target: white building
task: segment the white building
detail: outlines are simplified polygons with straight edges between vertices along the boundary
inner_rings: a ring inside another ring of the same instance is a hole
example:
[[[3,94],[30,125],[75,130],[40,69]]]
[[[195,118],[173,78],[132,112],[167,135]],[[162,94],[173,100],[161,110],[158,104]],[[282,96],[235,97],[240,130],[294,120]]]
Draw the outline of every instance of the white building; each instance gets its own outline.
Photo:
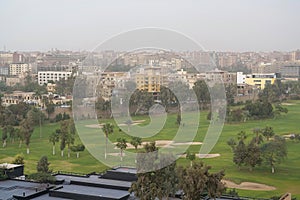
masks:
[[[246,75],[244,74],[242,73],[244,72],[237,72],[237,82],[238,86],[240,84],[245,84]]]
[[[71,77],[72,73],[73,72],[57,71],[39,71],[38,74],[38,81],[39,85],[43,85],[49,83],[47,82],[51,81],[55,82],[63,79],[66,80],[70,77]]]
[[[25,63],[13,63],[9,65],[9,67],[10,75],[14,76],[19,75],[26,72],[30,71],[29,65]]]

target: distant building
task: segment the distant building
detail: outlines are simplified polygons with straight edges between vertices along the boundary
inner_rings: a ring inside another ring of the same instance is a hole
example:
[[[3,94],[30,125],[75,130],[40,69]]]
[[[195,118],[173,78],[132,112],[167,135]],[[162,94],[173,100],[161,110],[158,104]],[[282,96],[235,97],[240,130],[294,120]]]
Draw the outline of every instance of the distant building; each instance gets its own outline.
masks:
[[[13,86],[17,84],[22,84],[23,81],[18,77],[7,77],[6,80],[6,85],[9,86]]]
[[[50,83],[48,83],[46,87],[47,91],[51,93],[54,93],[55,91],[56,84]]]
[[[278,78],[278,74],[274,73],[264,74],[249,74],[245,75],[241,72],[238,72],[237,75],[237,84],[239,85],[246,84],[252,86],[254,86],[259,89],[264,89],[267,84],[274,84],[276,79]]]
[[[237,78],[236,73],[229,73],[229,72],[216,69],[211,71],[205,72],[205,79],[208,81],[218,82],[222,81],[225,84],[235,84],[237,82]]]
[[[4,65],[13,63],[13,53],[1,52],[0,55],[0,65]]]
[[[168,77],[162,74],[161,72],[161,68],[159,67],[148,67],[146,68],[142,68],[139,73],[135,74],[135,80],[137,87],[138,90],[143,90],[153,94],[158,93],[160,92],[162,84],[166,86],[168,83]]]
[[[28,64],[26,63],[13,63],[9,65],[9,72],[11,76],[16,76],[26,72],[29,72],[30,70],[30,68]]]
[[[40,105],[41,101],[40,100],[35,94],[34,92],[27,92],[15,91],[11,94],[4,94],[4,96],[2,98],[2,105],[7,106],[14,104],[20,104],[18,103],[24,102],[30,104],[36,105]]]
[[[9,74],[9,67],[7,66],[0,66],[0,76],[8,76]]]
[[[50,80],[51,81],[55,82],[64,79],[62,80],[66,80],[71,77],[72,73],[73,72],[57,71],[39,71],[38,74],[38,84],[41,85],[47,84]]]

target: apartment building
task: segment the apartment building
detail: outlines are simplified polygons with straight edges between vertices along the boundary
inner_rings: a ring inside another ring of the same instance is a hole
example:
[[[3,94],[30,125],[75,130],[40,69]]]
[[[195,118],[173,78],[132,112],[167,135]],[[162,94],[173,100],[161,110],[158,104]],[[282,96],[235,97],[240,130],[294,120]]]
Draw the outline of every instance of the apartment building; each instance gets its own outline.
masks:
[[[47,84],[50,80],[51,81],[55,82],[64,79],[62,80],[66,80],[72,76],[72,72],[58,71],[39,71],[38,74],[38,84],[41,85]]]
[[[30,70],[30,68],[28,64],[26,63],[13,63],[9,65],[9,74],[12,76],[16,76],[26,72],[29,72]]]
[[[253,74],[249,74],[245,75],[241,72],[238,72],[237,75],[237,84],[240,85],[246,84],[252,86],[257,86],[255,87],[262,90],[263,89],[264,89],[267,84],[274,84],[276,79],[278,78],[278,74],[277,73]]]
[[[161,72],[161,68],[159,67],[149,67],[145,68],[142,68],[139,73],[138,72],[135,76],[135,80],[137,87],[137,89],[146,91],[154,94],[155,93],[159,93],[162,85],[163,85],[167,86],[168,82],[168,78],[167,76],[162,74]]]

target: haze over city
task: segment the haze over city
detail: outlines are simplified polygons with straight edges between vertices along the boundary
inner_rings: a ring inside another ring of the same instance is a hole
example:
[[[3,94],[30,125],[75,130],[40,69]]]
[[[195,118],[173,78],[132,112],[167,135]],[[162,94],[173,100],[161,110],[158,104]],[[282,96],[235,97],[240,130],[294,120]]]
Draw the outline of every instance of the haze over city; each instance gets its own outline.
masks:
[[[161,1],[157,0],[147,1],[131,0],[127,1],[115,0],[110,1],[52,0],[39,1],[35,0],[22,1],[18,0],[5,0],[0,2],[0,18],[1,22],[0,49],[14,51],[28,51],[33,50],[46,51],[52,48],[75,51],[82,50],[91,50],[100,43],[116,34],[137,28],[148,27],[158,27],[178,31],[193,38],[207,50],[224,51],[295,51],[300,43],[300,27],[298,26],[300,2],[295,0],[282,1],[278,0],[250,1],[242,1],[236,0],[224,1],[220,0],[206,1],[189,0],[185,1],[171,0]]]

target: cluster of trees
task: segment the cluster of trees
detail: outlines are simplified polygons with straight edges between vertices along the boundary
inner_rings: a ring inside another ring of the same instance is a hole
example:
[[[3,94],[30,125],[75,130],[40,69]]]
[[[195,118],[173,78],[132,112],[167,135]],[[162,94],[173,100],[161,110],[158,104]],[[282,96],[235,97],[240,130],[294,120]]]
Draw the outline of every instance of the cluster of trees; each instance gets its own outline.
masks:
[[[146,172],[138,173],[138,180],[133,183],[129,191],[135,194],[135,196],[142,200],[155,199],[165,199],[169,197],[174,197],[177,191],[182,191],[182,199],[200,199],[204,197],[204,194],[208,194],[211,198],[215,198],[221,195],[225,188],[224,184],[221,181],[224,176],[224,170],[216,173],[210,173],[209,171],[211,167],[205,165],[201,162],[188,167],[176,166],[176,162],[173,162],[169,165],[165,166],[164,163],[169,163],[172,158],[172,154],[159,154],[155,145],[155,142],[144,145],[144,153],[151,153],[149,154],[138,156],[138,169],[143,169],[143,166],[147,165],[157,170]]]
[[[85,145],[81,144],[74,145],[75,141],[76,129],[73,119],[68,119],[70,120],[65,120],[60,122],[60,128],[55,130],[49,137],[49,142],[51,142],[53,146],[52,149],[52,154],[55,155],[56,151],[55,147],[58,142],[60,142],[60,147],[61,155],[63,158],[65,149],[67,146],[67,156],[70,157],[70,152],[72,151],[76,153],[76,157],[79,158],[79,152],[81,152],[85,150]]]
[[[66,114],[65,112],[62,114],[60,113],[55,116],[55,121],[57,122],[70,119],[71,118],[69,114]]]
[[[105,135],[106,140],[105,151],[105,160],[107,157],[107,152],[108,136],[114,132],[114,127],[111,123],[107,123],[103,125],[102,130]],[[120,149],[121,162],[123,159],[123,152],[127,147],[127,142],[126,138],[117,138],[117,142],[116,147]],[[142,139],[139,137],[131,137],[130,144],[134,146],[136,151],[137,151],[138,146],[142,144]]]
[[[30,148],[29,147],[32,134],[34,130],[34,127],[39,120],[37,119],[34,108],[31,109],[31,110],[27,112],[26,116],[21,116],[23,117],[17,116],[21,119],[22,119],[20,123],[19,124],[18,128],[16,128],[12,125],[8,123],[9,124],[2,124],[2,141],[4,149],[7,145],[7,140],[10,140],[13,144],[16,139],[19,140],[19,148],[21,148],[23,142],[25,142],[27,149],[27,154],[31,153],[30,152]]]
[[[258,100],[257,101],[251,102],[252,101],[247,101],[245,106],[241,108],[231,109],[228,107],[226,119],[227,122],[244,122],[249,119],[258,119],[275,118],[279,116],[283,113],[288,113],[288,109],[284,107],[281,106],[281,104],[277,103],[273,106],[270,102],[266,101]]]
[[[5,92],[10,93],[13,91],[19,91],[30,92],[34,92],[38,91],[44,94],[45,93],[47,93],[46,86],[41,86],[32,78],[34,77],[27,75],[24,80],[24,84],[17,83],[16,85],[12,86],[7,86],[4,81],[0,81],[0,91],[1,91]]]
[[[275,166],[281,163],[287,155],[287,150],[286,143],[285,139],[280,136],[276,135],[272,127],[268,126],[262,129],[258,128],[253,129],[253,133],[254,135],[250,141],[246,141],[247,137],[246,133],[242,130],[238,135],[238,141],[232,138],[228,140],[227,144],[232,148],[233,154],[233,161],[238,167],[245,166],[249,167],[250,172],[256,166],[260,165],[264,163],[271,167],[272,174],[275,172]],[[265,142],[264,137],[266,140]],[[272,138],[272,140],[269,139]]]

